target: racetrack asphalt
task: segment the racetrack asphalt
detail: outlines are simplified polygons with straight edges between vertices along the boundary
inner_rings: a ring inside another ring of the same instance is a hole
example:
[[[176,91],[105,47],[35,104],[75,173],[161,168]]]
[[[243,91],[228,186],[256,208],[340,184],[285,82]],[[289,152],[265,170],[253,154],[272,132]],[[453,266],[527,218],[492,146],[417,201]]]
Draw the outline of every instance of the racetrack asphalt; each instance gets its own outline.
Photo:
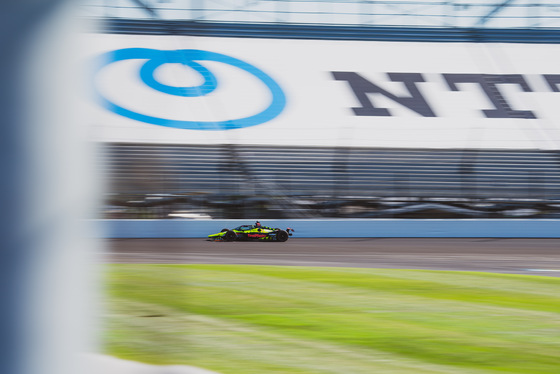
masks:
[[[283,243],[269,242],[213,242],[202,239],[112,239],[107,241],[105,262],[116,263],[193,264],[237,264],[342,267],[417,269],[468,271],[539,275],[560,277],[560,239],[423,238],[392,238],[308,239],[294,237]]]

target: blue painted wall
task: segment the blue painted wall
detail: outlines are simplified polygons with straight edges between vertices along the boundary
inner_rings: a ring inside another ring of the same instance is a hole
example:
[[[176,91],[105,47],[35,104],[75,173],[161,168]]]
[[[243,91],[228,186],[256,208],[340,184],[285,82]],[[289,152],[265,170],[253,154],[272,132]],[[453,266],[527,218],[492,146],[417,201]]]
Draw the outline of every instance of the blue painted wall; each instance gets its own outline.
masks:
[[[418,220],[412,219],[328,219],[322,220],[294,219],[292,220],[268,220],[261,222],[265,225],[282,228],[291,227],[295,229],[294,238],[347,237],[482,237],[501,238],[560,238],[560,220],[530,219],[489,219],[485,220],[469,219],[456,220],[448,219],[439,220],[435,219]],[[218,232],[224,228],[232,228],[242,224],[253,223],[249,220],[103,220],[99,221],[102,236],[106,238],[204,238],[211,233]]]

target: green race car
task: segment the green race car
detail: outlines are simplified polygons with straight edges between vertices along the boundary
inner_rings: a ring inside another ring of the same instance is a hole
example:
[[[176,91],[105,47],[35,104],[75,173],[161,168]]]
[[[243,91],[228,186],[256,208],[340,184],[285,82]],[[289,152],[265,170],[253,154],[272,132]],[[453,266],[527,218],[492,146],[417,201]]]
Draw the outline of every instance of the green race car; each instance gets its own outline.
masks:
[[[209,240],[222,241],[246,241],[251,240],[274,241],[283,242],[287,241],[290,236],[292,236],[294,229],[290,228],[283,230],[279,228],[273,228],[261,225],[258,221],[253,225],[242,225],[230,230],[231,229],[224,228],[221,232],[208,235]]]

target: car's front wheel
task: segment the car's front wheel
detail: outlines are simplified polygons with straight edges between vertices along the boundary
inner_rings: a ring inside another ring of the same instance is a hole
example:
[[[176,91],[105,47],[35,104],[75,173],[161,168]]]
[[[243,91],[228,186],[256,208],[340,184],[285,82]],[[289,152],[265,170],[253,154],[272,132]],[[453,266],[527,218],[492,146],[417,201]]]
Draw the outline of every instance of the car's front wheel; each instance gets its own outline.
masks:
[[[227,242],[233,241],[237,238],[237,234],[233,231],[231,230],[229,230],[224,234],[223,239],[225,241],[229,241]]]
[[[276,235],[276,237],[277,241],[282,242],[284,242],[288,240],[289,236],[287,232],[283,230],[279,230]]]

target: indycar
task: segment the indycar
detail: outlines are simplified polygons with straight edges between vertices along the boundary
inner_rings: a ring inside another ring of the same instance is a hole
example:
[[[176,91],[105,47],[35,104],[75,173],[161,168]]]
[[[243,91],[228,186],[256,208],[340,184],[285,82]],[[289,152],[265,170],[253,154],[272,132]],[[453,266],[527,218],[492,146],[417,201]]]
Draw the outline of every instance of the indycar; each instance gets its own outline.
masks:
[[[290,228],[283,230],[279,228],[273,228],[261,225],[258,221],[253,225],[242,225],[232,229],[224,228],[218,233],[208,235],[209,240],[216,241],[225,241],[229,242],[234,241],[247,241],[252,240],[285,242],[293,235],[294,229]]]

